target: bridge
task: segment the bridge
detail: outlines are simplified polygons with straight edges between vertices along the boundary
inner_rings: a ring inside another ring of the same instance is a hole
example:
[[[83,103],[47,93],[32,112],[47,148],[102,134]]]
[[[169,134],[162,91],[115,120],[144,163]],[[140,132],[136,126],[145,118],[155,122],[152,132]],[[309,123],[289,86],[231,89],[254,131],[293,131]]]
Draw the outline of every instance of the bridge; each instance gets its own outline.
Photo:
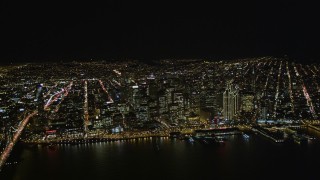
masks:
[[[8,158],[14,146],[18,140],[21,134],[25,127],[28,123],[31,118],[36,115],[37,115],[38,111],[36,110],[31,113],[25,118],[22,120],[10,143],[8,143],[8,144],[4,150],[0,157],[0,171]]]
[[[12,151],[14,146],[17,142],[24,129],[32,117],[38,114],[38,110],[34,110],[28,115],[20,122],[12,139],[7,145],[2,153],[0,157],[0,172],[6,161],[10,155],[11,151]],[[70,91],[73,84],[72,80],[69,85],[61,90],[61,91],[56,93],[51,96],[44,106],[45,111],[46,110],[49,109],[50,105],[54,102],[61,96],[62,96],[64,92],[64,96],[67,96],[69,91]]]
[[[319,132],[320,132],[320,128],[311,124],[309,124],[306,126]]]

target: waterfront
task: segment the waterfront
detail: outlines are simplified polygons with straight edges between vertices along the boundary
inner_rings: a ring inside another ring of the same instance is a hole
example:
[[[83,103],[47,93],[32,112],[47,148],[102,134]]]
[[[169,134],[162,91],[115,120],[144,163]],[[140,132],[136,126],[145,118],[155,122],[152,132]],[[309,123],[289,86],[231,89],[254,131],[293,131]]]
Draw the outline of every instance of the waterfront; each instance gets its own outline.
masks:
[[[318,83],[318,67],[314,65],[303,67],[285,60],[269,58],[260,58],[237,61],[228,63],[203,61],[191,62],[185,66],[186,60],[173,64],[165,61],[159,62],[159,66],[149,66],[133,61],[117,64],[108,64],[104,62],[76,63],[65,63],[53,71],[50,64],[16,66],[8,75],[8,79],[2,79],[4,90],[0,92],[2,101],[0,111],[0,119],[4,119],[0,126],[0,139],[2,143],[0,147],[0,179],[137,179],[276,179],[285,178],[318,179],[314,162],[318,162],[320,146],[319,139],[320,125],[319,118],[319,87],[313,85]],[[173,140],[169,138],[172,133],[178,137]],[[314,74],[311,80],[307,72]],[[202,81],[198,79],[199,74],[203,75]],[[138,67],[142,70],[138,72],[133,67]],[[39,78],[35,71],[42,72]],[[25,79],[38,79],[33,82]],[[229,136],[225,142],[224,134]],[[253,74],[258,71],[258,76]]]
[[[317,166],[314,165],[320,158],[319,152],[320,148],[320,144],[318,140],[312,141],[306,146],[301,146],[294,143],[275,143],[270,140],[258,135],[250,135],[249,139],[239,135],[235,136],[228,136],[225,145],[211,146],[168,138],[150,138],[135,140],[94,143],[90,144],[68,145],[57,145],[52,147],[36,145],[34,146],[19,145],[10,159],[18,159],[22,160],[17,165],[5,167],[0,174],[0,179],[114,179],[184,179],[260,179],[273,178],[271,179],[290,178],[317,179]]]

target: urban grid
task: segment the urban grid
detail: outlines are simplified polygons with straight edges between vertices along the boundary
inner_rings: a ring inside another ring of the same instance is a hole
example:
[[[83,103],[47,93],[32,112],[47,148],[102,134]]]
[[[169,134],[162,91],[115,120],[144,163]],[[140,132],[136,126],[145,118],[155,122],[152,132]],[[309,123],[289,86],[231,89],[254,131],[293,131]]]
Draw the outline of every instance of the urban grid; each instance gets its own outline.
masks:
[[[53,63],[28,63],[0,66],[0,125],[1,151],[0,168],[4,166],[14,146],[18,142],[29,144],[75,144],[92,143],[104,141],[116,141],[140,138],[159,137],[175,137],[192,141],[198,141],[205,144],[225,142],[219,135],[230,134],[242,134],[249,138],[248,132],[253,132],[267,138],[276,143],[290,141],[300,144],[306,143],[316,137],[304,132],[308,129],[320,131],[319,125],[320,107],[320,64],[304,64],[296,63],[287,58],[261,57],[231,60],[164,60],[154,61],[147,63],[135,60],[111,61],[80,61]]]

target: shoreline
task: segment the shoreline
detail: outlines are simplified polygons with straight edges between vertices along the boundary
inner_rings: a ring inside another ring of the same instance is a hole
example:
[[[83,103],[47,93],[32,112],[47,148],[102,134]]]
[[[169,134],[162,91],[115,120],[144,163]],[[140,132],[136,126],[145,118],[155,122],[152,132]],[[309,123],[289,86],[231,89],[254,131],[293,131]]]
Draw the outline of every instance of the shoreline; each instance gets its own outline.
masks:
[[[150,136],[146,136],[132,137],[128,137],[110,138],[77,138],[65,140],[57,140],[38,142],[33,142],[35,141],[30,142],[24,141],[20,141],[19,143],[27,145],[45,145],[64,144],[73,144],[71,145],[82,144],[92,143],[103,142],[108,142],[123,141],[135,139],[142,139],[158,137],[164,137],[168,138],[171,136],[167,135],[154,135]]]

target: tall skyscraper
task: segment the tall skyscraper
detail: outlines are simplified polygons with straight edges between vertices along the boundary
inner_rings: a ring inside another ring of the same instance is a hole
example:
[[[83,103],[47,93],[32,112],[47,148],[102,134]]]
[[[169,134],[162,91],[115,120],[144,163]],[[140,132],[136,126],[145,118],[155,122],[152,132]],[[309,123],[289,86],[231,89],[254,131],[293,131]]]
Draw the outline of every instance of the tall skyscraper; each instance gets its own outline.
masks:
[[[242,94],[241,97],[241,111],[246,112],[252,112],[254,108],[254,96],[251,94]]]
[[[223,111],[224,119],[227,120],[234,120],[237,113],[239,109],[239,98],[238,89],[233,87],[232,82],[228,82],[227,85],[225,92],[223,94]]]

